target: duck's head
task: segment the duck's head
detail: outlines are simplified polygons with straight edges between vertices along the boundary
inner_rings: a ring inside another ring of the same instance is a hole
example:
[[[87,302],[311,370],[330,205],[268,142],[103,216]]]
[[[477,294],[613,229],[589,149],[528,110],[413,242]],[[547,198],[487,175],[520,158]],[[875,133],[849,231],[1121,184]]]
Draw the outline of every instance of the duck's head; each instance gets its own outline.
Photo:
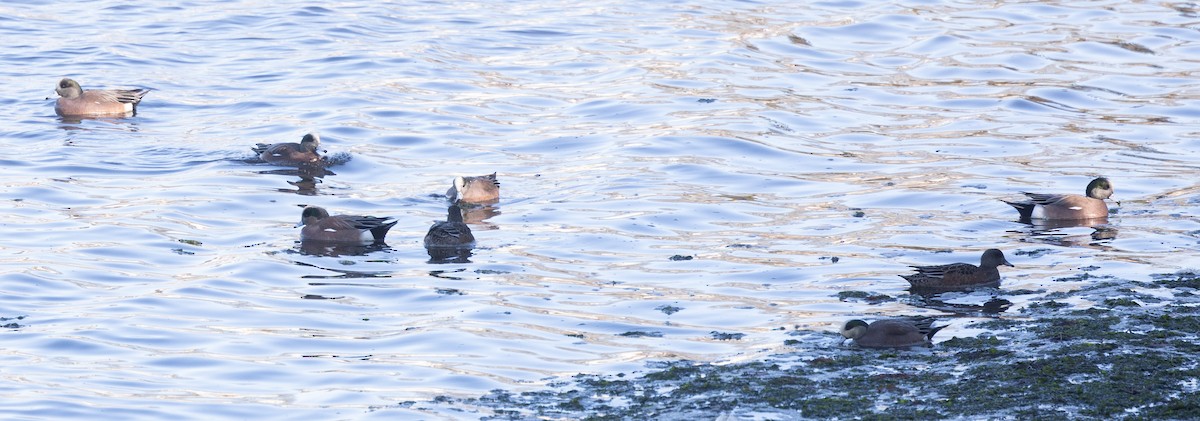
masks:
[[[1089,183],[1086,189],[1086,195],[1092,198],[1102,200],[1109,199],[1114,193],[1114,191],[1111,183],[1106,177],[1098,177]]]
[[[1013,267],[1015,266],[1007,261],[1002,251],[998,249],[988,249],[982,254],[980,267],[997,267],[1001,265]]]
[[[302,216],[298,226],[314,223],[329,216],[328,212],[324,208],[316,206],[306,206],[302,212]]]
[[[61,97],[68,98],[74,98],[82,95],[82,88],[77,82],[69,78],[62,78],[56,87],[56,91]]]
[[[867,332],[868,325],[865,321],[857,319],[846,321],[841,331],[842,336],[848,339],[856,339],[861,337]]]

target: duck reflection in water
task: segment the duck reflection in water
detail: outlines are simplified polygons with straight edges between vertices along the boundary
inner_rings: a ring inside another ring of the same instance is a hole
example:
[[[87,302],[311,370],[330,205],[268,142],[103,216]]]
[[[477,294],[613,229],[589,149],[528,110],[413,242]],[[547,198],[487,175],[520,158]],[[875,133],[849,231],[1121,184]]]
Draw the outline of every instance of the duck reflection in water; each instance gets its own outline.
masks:
[[[944,296],[952,294],[958,295],[954,299],[968,297],[967,293],[936,293],[914,294],[920,298],[921,303],[913,303],[918,307],[940,311],[963,317],[973,317],[995,315],[1006,311],[1014,304],[1006,299],[993,296],[981,304],[964,303],[945,301]]]
[[[1048,228],[1044,225],[1036,224],[1030,225],[1027,230],[1015,230],[1009,232],[1022,233],[1028,236],[1028,241],[1036,242],[1064,247],[1085,247],[1099,249],[1106,249],[1111,247],[1107,244],[1117,237],[1119,230],[1105,223],[1093,225],[1084,224],[1074,225],[1057,225],[1053,228]],[[1075,232],[1074,227],[1085,228],[1090,228],[1091,232]]]
[[[335,243],[331,242],[314,241],[301,241],[300,249],[301,254],[315,256],[335,257],[346,256],[361,256],[380,251],[390,250],[390,247],[384,243],[362,244]]]
[[[475,239],[469,226],[463,222],[462,210],[456,205],[450,205],[447,210],[447,220],[433,223],[424,239],[426,249],[431,258],[430,263],[468,263],[475,244]]]
[[[1034,220],[1022,219],[1017,221],[1030,227],[1036,232],[1045,232],[1065,228],[1085,227],[1092,228],[1108,225],[1108,218],[1088,218],[1090,219],[1066,220]]]
[[[300,178],[294,181],[286,181],[290,185],[296,187],[296,190],[281,188],[277,190],[281,192],[294,193],[306,196],[313,196],[317,194],[317,186],[323,182],[322,178],[327,175],[337,175],[323,166],[309,165],[303,165],[296,168],[283,169],[263,171],[259,174],[274,174],[293,175]]]
[[[288,192],[306,196],[315,196],[317,193],[317,184],[322,182],[315,177],[311,177],[301,176],[299,180],[293,181],[289,181],[287,183],[297,188],[294,190],[281,188],[277,191],[284,192]]]
[[[335,175],[337,174],[322,165],[312,165],[306,164],[297,166],[294,168],[286,168],[258,171],[259,175],[260,174],[288,175],[301,177],[301,179],[310,178],[322,178],[329,175]]]
[[[461,205],[462,215],[462,219],[464,223],[477,226],[476,229],[491,230],[499,229],[496,225],[486,220],[501,214],[500,208],[492,205]]]

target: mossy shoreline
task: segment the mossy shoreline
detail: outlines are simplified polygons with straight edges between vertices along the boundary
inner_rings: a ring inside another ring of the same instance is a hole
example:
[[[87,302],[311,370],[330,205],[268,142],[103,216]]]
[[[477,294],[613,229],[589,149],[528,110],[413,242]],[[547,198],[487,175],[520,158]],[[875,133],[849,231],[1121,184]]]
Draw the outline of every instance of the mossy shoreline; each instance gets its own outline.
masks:
[[[992,419],[1200,419],[1200,274],[1181,273],[1157,276],[1150,282],[1122,281],[1091,277],[1089,287],[1069,292],[1048,294],[1010,315],[970,325],[990,332],[974,337],[949,339],[930,349],[883,351],[840,347],[818,351],[797,347],[797,353],[775,355],[760,361],[723,365],[679,361],[656,364],[640,375],[582,375],[550,385],[546,390],[514,393],[499,389],[479,398],[460,399],[442,396],[432,402],[405,402],[402,407],[445,414],[446,410],[490,420],[527,419],[637,420],[650,419],[885,419],[987,418]],[[1079,310],[1061,302],[1065,299],[1090,301],[1094,306]]]

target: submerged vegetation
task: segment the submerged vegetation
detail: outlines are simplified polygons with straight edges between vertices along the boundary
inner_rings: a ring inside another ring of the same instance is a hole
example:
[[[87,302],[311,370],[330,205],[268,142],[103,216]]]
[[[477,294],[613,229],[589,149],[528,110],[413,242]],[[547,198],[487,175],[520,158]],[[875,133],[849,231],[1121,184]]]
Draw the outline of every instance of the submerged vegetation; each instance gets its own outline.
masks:
[[[787,341],[797,351],[773,356],[762,361],[723,365],[685,361],[658,363],[640,375],[579,375],[540,391],[515,393],[498,389],[482,397],[466,399],[442,397],[428,403],[407,403],[411,409],[455,408],[475,412],[485,419],[578,419],[601,420],[714,418],[722,414],[768,419],[823,418],[866,419],[970,417],[1032,419],[1200,419],[1200,274],[1184,273],[1157,277],[1150,283],[1094,278],[1090,288],[1052,294],[1011,313],[970,326],[988,331],[975,337],[954,337],[928,349],[881,351],[837,346],[836,332],[809,332],[814,339]],[[1059,300],[1069,299],[1093,303],[1089,308],[1072,307]],[[846,294],[846,298],[865,298],[871,294]]]

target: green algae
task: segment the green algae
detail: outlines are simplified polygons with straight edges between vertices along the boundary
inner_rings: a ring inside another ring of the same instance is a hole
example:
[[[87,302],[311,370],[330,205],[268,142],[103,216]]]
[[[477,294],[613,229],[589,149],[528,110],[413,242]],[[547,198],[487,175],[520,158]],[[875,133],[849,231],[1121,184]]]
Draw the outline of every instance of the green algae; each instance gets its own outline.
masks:
[[[709,333],[713,339],[718,340],[726,341],[731,340],[739,340],[745,337],[745,334],[741,333],[734,333],[713,331]]]
[[[1128,306],[1132,306],[1136,307],[1141,305],[1134,300],[1127,298],[1117,298],[1115,299],[1106,299],[1103,303],[1103,305],[1109,307]]]
[[[664,335],[660,332],[633,331],[626,331],[616,335],[619,336],[634,338],[638,338],[649,337],[654,338],[661,337]]]
[[[1200,274],[1193,272],[1180,272],[1180,273],[1168,275],[1158,275],[1154,276],[1156,284],[1169,288],[1187,288],[1195,290],[1200,288]]]
[[[974,337],[956,337],[941,342],[931,349],[872,350],[840,345],[840,336],[823,332],[808,335],[805,340],[788,339],[795,353],[769,356],[753,362],[722,364],[673,361],[652,364],[645,373],[610,375],[581,374],[543,390],[517,394],[499,389],[479,398],[437,400],[424,404],[452,408],[473,407],[488,419],[563,419],[616,420],[712,418],[745,414],[758,419],[926,419],[949,418],[1082,419],[1200,419],[1200,394],[1194,385],[1200,377],[1200,298],[1191,292],[1200,286],[1195,274],[1161,276],[1140,288],[1166,288],[1169,296],[1151,301],[1128,286],[1136,284],[1107,278],[1075,291],[1051,294],[1022,308],[1018,315],[1005,315],[970,326],[992,332]],[[1096,306],[1079,311],[1059,300],[1088,300]],[[861,299],[861,294],[849,294],[841,299]]]
[[[862,291],[842,291],[837,294],[838,301],[857,301],[866,302],[872,304],[895,301],[895,298],[884,294]]]
[[[662,305],[655,308],[655,309],[664,313],[665,314],[670,315],[683,310],[683,308],[674,306],[666,305]]]

